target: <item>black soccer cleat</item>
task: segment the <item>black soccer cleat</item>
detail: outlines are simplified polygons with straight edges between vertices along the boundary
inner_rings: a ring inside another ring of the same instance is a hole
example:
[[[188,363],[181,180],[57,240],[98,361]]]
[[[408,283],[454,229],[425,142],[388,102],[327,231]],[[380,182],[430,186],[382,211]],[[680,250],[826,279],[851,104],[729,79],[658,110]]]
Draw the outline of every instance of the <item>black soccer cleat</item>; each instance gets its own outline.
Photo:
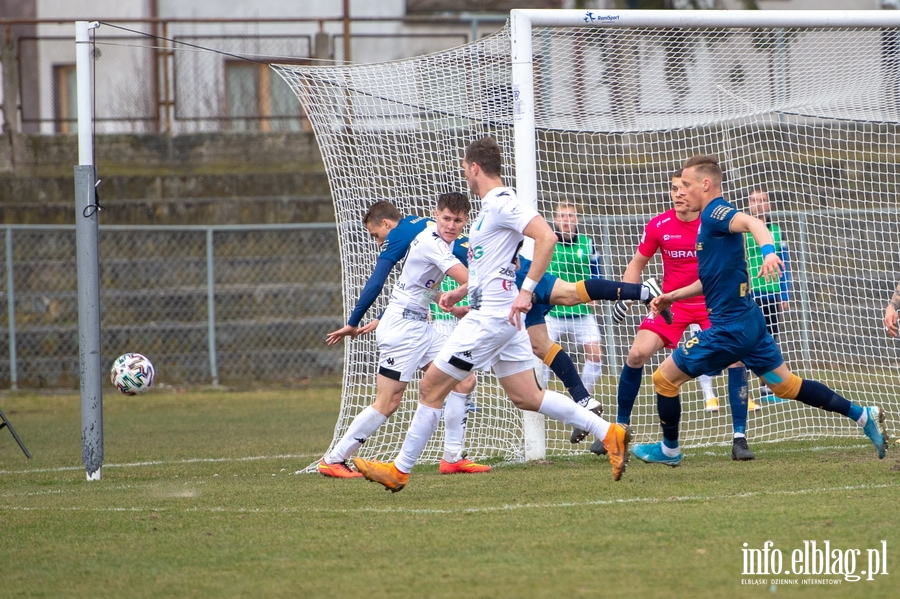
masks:
[[[607,455],[608,451],[607,450],[600,439],[596,439],[592,444],[590,448],[590,452],[596,455],[601,456]]]
[[[754,460],[756,456],[749,448],[747,441],[745,437],[738,437],[733,439],[732,452],[732,459],[735,461],[747,461]]]
[[[570,439],[570,443],[577,444],[584,440],[588,436],[588,431],[573,427]],[[590,411],[600,417],[604,411],[601,403],[591,397],[585,407]]]

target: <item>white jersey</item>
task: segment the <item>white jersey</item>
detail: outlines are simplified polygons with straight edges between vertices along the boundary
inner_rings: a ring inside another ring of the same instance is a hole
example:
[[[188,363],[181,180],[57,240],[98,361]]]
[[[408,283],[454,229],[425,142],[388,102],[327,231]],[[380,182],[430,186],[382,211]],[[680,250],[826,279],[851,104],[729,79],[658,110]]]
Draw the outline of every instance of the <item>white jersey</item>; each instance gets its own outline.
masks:
[[[520,203],[513,188],[499,186],[487,193],[482,199],[482,207],[470,234],[469,255],[469,291],[470,305],[484,314],[496,316],[507,316],[519,291],[515,283],[515,258],[524,239],[523,231],[538,214],[536,210]]]
[[[393,287],[389,302],[388,310],[410,311],[421,315],[423,321],[427,317],[430,305],[438,295],[440,284],[446,272],[454,266],[461,263],[453,254],[449,245],[440,237],[435,226],[429,225],[413,239],[402,270],[398,280]]]

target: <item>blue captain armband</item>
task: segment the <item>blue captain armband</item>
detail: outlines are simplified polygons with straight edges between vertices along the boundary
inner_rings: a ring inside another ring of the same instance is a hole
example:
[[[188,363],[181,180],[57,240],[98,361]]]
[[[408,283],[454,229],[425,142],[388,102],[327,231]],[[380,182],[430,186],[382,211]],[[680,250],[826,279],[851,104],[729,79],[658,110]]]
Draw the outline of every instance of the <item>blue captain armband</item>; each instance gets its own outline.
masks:
[[[764,258],[769,255],[775,253],[775,249],[773,244],[765,244],[760,247],[761,252]]]

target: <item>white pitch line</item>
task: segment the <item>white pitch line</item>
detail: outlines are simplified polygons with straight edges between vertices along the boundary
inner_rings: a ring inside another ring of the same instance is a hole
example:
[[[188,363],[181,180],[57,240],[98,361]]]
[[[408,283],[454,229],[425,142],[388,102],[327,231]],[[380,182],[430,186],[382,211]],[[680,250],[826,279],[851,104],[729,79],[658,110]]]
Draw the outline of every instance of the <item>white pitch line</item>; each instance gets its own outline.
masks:
[[[272,514],[287,513],[324,513],[357,514],[361,513],[432,514],[438,515],[449,514],[489,513],[529,509],[550,509],[646,503],[691,502],[703,502],[750,498],[754,497],[806,495],[827,492],[893,488],[897,484],[882,484],[880,485],[853,485],[795,490],[773,491],[757,491],[741,493],[699,496],[649,497],[639,497],[578,502],[558,502],[515,504],[479,507],[467,507],[456,509],[412,508],[392,507],[381,508],[375,507],[365,507],[346,509],[308,507],[258,508],[192,507],[180,509],[160,507],[153,508],[131,507],[32,507],[0,505],[0,511],[17,511],[108,512],[175,512],[250,513]]]
[[[318,454],[283,454],[285,455],[261,456],[254,456],[235,458],[195,458],[172,461],[151,461],[117,464],[103,464],[102,468],[125,468],[179,464],[208,463],[242,462],[281,459],[301,459],[306,460],[321,456]],[[14,471],[8,470],[0,470],[0,474],[25,474],[49,472],[59,472],[84,470],[84,466],[34,469]]]

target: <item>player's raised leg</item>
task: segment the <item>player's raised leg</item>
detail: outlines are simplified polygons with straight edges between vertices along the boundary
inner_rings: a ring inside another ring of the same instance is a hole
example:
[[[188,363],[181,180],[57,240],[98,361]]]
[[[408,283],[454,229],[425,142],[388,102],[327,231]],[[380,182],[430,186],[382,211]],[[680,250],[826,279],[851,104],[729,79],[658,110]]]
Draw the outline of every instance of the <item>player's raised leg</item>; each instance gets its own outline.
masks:
[[[889,436],[885,427],[884,413],[879,406],[860,406],[848,400],[820,382],[809,379],[802,379],[790,371],[783,362],[779,367],[764,373],[758,373],[776,396],[787,399],[794,399],[808,405],[844,415],[859,424],[876,449],[876,455],[880,460],[885,457]]]

